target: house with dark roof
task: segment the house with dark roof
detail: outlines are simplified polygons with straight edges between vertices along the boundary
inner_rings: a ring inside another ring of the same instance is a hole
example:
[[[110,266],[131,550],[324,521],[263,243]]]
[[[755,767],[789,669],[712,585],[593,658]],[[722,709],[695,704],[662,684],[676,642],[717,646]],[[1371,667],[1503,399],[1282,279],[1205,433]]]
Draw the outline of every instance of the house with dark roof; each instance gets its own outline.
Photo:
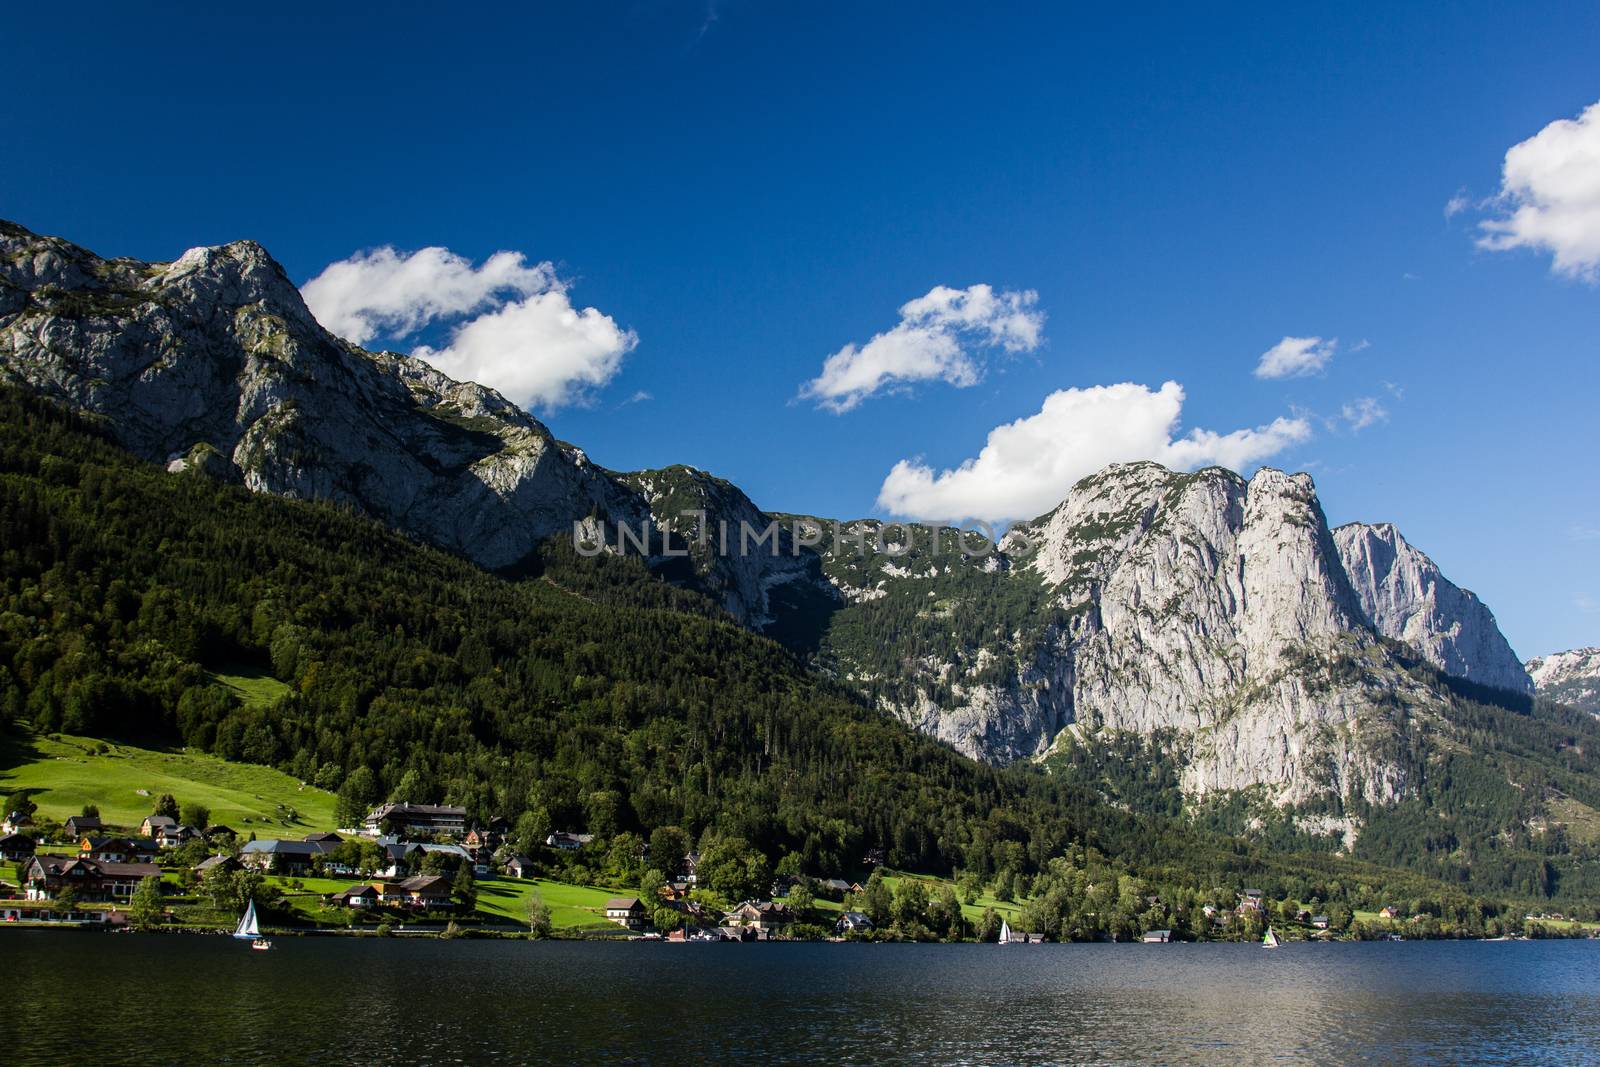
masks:
[[[593,841],[593,834],[581,834],[566,832],[554,832],[547,836],[545,843],[548,847],[569,851],[578,850]]]
[[[835,923],[835,932],[840,935],[855,932],[868,932],[874,929],[875,925],[869,916],[859,911],[845,911]]]
[[[34,825],[34,820],[26,812],[14,811],[7,814],[4,820],[0,822],[0,833],[16,833]]]
[[[172,828],[178,825],[178,820],[168,816],[152,814],[146,817],[140,825],[139,832],[142,836],[156,838],[161,831]]]
[[[521,879],[534,877],[536,873],[535,868],[531,860],[521,855],[513,855],[504,863],[504,870],[507,875],[514,878]]]
[[[785,904],[768,901],[764,902],[746,901],[725,914],[724,925],[751,928],[766,932],[779,930],[793,923],[793,913]]]
[[[632,930],[642,929],[649,920],[649,911],[643,902],[637,897],[616,897],[607,901],[604,912],[606,918]]]
[[[195,872],[202,876],[217,870],[233,871],[240,868],[239,861],[230,855],[222,854],[214,854],[200,861],[194,868]]]
[[[334,903],[353,908],[370,908],[378,906],[382,899],[382,891],[379,886],[371,884],[361,884],[352,886],[332,897]]]
[[[104,862],[117,863],[141,863],[153,861],[159,848],[155,841],[147,838],[91,835],[79,840],[79,856]]]
[[[160,878],[160,868],[151,863],[118,863],[83,857],[35,856],[27,869],[25,876],[27,898],[31,900],[50,899],[69,886],[80,901],[104,900],[115,901],[130,898],[140,882],[147,878]]]
[[[378,884],[381,903],[425,909],[453,906],[451,879],[440,875],[421,874],[399,882]]]
[[[34,855],[37,847],[36,843],[32,838],[20,833],[11,833],[0,838],[0,859],[7,861],[18,861],[30,858]]]
[[[305,835],[304,840],[308,842],[325,845],[337,845],[343,842],[343,838],[337,833],[330,831],[315,832]]]
[[[239,859],[244,865],[278,874],[304,874],[310,870],[315,860],[335,847],[328,843],[297,840],[268,839],[247,842],[240,853]]]
[[[198,828],[184,824],[179,824],[171,827],[158,829],[155,836],[160,847],[168,849],[179,847],[192,841],[203,840],[203,835]]]
[[[459,836],[465,833],[467,816],[466,808],[457,806],[402,803],[386,803],[368,814],[364,820],[365,832],[374,836],[389,830],[402,832],[443,834]]]
[[[69,817],[64,824],[67,833],[76,840],[101,831],[105,827],[99,816],[80,816]]]

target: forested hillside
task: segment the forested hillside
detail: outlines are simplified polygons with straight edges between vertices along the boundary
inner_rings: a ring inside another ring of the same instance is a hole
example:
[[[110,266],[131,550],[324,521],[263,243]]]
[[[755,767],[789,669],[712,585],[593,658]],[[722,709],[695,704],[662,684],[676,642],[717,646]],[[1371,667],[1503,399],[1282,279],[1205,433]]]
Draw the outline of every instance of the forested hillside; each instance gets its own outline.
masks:
[[[1019,890],[1075,845],[1088,847],[1135,885],[1174,899],[1221,899],[1248,883],[1280,896],[1375,905],[1390,896],[1429,901],[1437,912],[1475,923],[1501,906],[1472,896],[1483,888],[1446,870],[1411,874],[1312,850],[1290,855],[1149,811],[1132,796],[1107,805],[1096,780],[1027,766],[999,770],[976,763],[884,714],[807,668],[778,644],[737,627],[705,599],[659,582],[635,559],[580,559],[558,539],[526,579],[508,581],[328,504],[257,495],[197,473],[169,474],[114,447],[86,419],[19,391],[0,391],[0,716],[7,725],[191,746],[234,760],[269,765],[338,793],[345,817],[382,798],[465,803],[475,817],[591,832],[613,840],[671,825],[739,840],[759,865],[796,852],[813,874],[858,870],[865,850],[882,847],[895,868],[966,872]],[[211,671],[254,667],[285,682],[289,693],[274,703],[244,705]],[[1506,888],[1532,900],[1563,887],[1555,880]],[[1139,911],[1101,920],[1131,930]]]

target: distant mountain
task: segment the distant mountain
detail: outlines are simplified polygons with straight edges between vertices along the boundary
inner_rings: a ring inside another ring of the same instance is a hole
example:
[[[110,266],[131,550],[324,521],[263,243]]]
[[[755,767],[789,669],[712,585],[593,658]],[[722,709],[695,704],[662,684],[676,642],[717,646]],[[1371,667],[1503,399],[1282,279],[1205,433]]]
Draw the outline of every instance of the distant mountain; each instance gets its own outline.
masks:
[[[1600,716],[1600,648],[1588,647],[1533,658],[1527,662],[1526,669],[1541,696]]]
[[[1049,515],[1012,527],[995,556],[967,560],[952,552],[937,560],[926,547],[898,560],[826,564],[850,602],[833,622],[821,656],[842,674],[873,688],[907,719],[977,755],[1001,761],[1041,755],[1062,737],[1084,738],[1100,733],[1173,734],[1184,751],[1184,789],[1193,795],[1264,785],[1286,803],[1332,792],[1383,800],[1405,787],[1395,767],[1371,756],[1391,732],[1396,707],[1429,708],[1441,703],[1437,694],[1408,675],[1365,614],[1329,531],[1309,477],[1265,469],[1249,481],[1219,468],[1184,475],[1147,462],[1115,466],[1085,479]],[[963,619],[986,618],[982,633]]]
[[[951,529],[932,542],[900,545],[906,530],[867,519],[839,527],[861,540],[832,552],[831,520],[808,520],[831,533],[820,545],[796,545],[795,517],[764,512],[733,484],[685,466],[622,474],[603,469],[489,388],[453,381],[417,358],[361,350],[322,329],[278,264],[253,241],[191,250],[169,265],[103,259],[65,241],[0,223],[0,377],[99,416],[123,446],[174,471],[195,467],[261,492],[346,503],[415,538],[502,573],[536,570],[542,545],[573,532],[645,555],[658,575],[703,594],[742,624],[777,637],[911,724],[993,764],[1038,757],[1060,744],[1119,733],[1171,737],[1189,797],[1261,786],[1282,804],[1330,796],[1385,802],[1406,793],[1406,769],[1391,751],[1398,716],[1435,714],[1448,696],[1406,668],[1408,655],[1465,680],[1525,693],[1532,687],[1486,608],[1387,525],[1328,528],[1309,476],[1264,469],[1248,481],[1220,468],[1180,474],[1150,463],[1115,466],[1081,481],[1053,511],[963,555]],[[772,529],[773,541],[753,549],[741,543],[743,528]],[[622,528],[640,532],[643,552],[620,539]]]
[[[104,259],[67,242],[0,221],[0,377],[103,417],[125,448],[176,471],[193,465],[261,492],[346,503],[418,539],[500,572],[527,567],[546,537],[571,534],[577,522],[615,546],[619,524],[634,530],[655,517],[647,490],[669,484],[715,488],[729,511],[756,513],[738,490],[682,468],[627,477],[599,468],[579,449],[557,441],[545,426],[491,389],[451,379],[415,357],[359,349],[321,328],[278,263],[253,240],[191,250],[170,264]],[[775,583],[816,575],[816,570],[766,556],[709,559],[702,555],[687,574],[742,623],[758,626],[768,618],[767,593]]]
[[[1458,587],[1445,578],[1433,561],[1407,542],[1394,525],[1353,523],[1335,529],[1334,538],[1343,566],[1367,619],[1384,635],[1411,644],[1433,665],[1449,674],[1491,686],[1526,693],[1534,692],[1534,683],[1499,630],[1492,612],[1471,592]]]

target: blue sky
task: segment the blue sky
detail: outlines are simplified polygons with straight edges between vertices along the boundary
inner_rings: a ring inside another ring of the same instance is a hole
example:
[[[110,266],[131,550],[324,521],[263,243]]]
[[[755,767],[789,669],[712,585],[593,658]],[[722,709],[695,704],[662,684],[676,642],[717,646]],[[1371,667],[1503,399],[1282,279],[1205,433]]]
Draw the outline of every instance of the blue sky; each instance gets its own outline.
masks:
[[[1182,389],[1177,457],[1241,455],[1314,474],[1331,521],[1388,520],[1490,604],[1520,655],[1600,642],[1600,471],[1596,455],[1600,285],[1552,266],[1553,247],[1479,248],[1508,149],[1600,100],[1600,9],[1585,5],[1395,10],[1240,8],[1227,14],[939,5],[633,4],[495,14],[401,6],[254,17],[28,5],[7,14],[8,96],[0,112],[0,215],[110,254],[169,259],[192,245],[258,238],[301,283],[365,249],[446,247],[473,271],[502,249],[553,270],[466,312],[372,344],[457,352],[464,324],[526,298],[551,322],[594,307],[585,340],[605,357],[536,413],[602,463],[622,470],[685,461],[737,481],[761,506],[850,518],[928,496],[929,486],[890,499],[885,480],[898,463],[922,464],[941,504],[1010,483],[1004,455],[963,482],[939,483],[938,473],[979,455],[994,428],[1039,414],[1053,393],[1133,382],[1134,417],[1165,419],[1152,398],[1168,380]],[[1038,337],[992,346],[984,325],[926,329],[968,361],[929,380],[894,383],[838,413],[801,394],[833,353],[893,330],[907,301],[978,284],[1022,301]],[[1261,356],[1286,337],[1338,339],[1322,369],[1302,377],[1257,378]],[[1180,445],[1190,430],[1256,431],[1277,419],[1298,429],[1232,453]]]

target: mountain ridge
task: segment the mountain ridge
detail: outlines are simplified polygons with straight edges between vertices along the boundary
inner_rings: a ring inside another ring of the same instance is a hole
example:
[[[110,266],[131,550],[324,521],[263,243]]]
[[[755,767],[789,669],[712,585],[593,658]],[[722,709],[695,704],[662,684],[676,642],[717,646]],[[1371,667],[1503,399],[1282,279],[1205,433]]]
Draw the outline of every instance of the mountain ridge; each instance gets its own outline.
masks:
[[[681,465],[624,474],[603,469],[490,388],[455,381],[415,357],[363,350],[323,330],[277,262],[255,241],[192,249],[168,265],[102,259],[74,245],[6,223],[0,232],[0,375],[104,418],[126,447],[175,471],[196,467],[264,493],[339,501],[494,571],[525,567],[546,539],[578,530],[595,542],[650,523],[664,541],[643,551],[662,577],[702,592],[743,625],[781,637],[906,721],[990,763],[1042,757],[1054,745],[1100,731],[1177,732],[1189,738],[1183,788],[1193,796],[1264,785],[1292,804],[1326,793],[1384,801],[1405,791],[1398,769],[1370,755],[1394,700],[1429,708],[1439,697],[1408,678],[1380,638],[1401,639],[1441,671],[1527,693],[1532,688],[1484,605],[1449,581],[1389,525],[1328,527],[1310,477],[1262,467],[1250,480],[1218,467],[1179,473],[1149,462],[1115,465],[1079,481],[1058,506],[973,556],[938,551],[842,558],[796,542],[795,530],[724,479]],[[715,552],[685,511],[712,523],[777,525],[773,552]],[[864,520],[843,526],[875,535],[893,524]]]
[[[1527,661],[1526,668],[1540,695],[1600,716],[1600,647],[1584,647],[1533,658]]]

